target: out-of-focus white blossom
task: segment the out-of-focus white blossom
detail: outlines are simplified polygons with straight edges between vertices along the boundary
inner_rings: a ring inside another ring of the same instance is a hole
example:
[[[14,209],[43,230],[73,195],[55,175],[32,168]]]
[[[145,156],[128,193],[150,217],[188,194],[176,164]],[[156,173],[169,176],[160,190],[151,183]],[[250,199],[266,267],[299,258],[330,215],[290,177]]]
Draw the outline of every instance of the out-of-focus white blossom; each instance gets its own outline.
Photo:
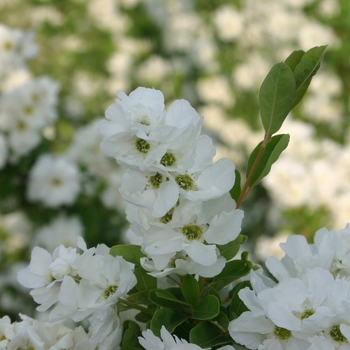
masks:
[[[63,205],[69,205],[74,202],[80,190],[80,175],[76,165],[64,158],[60,157],[56,157],[46,154],[40,157],[34,165],[30,172],[27,194],[29,200],[34,201],[40,201],[45,205],[51,207],[57,207]]]
[[[32,245],[37,246],[44,248],[50,252],[53,252],[58,246],[63,245],[66,247],[75,247],[76,245],[78,236],[83,236],[83,226],[80,220],[77,216],[68,217],[64,215],[60,215],[55,219],[48,224],[39,228],[36,233]]]
[[[228,5],[223,5],[217,9],[214,15],[214,21],[218,34],[219,38],[225,41],[232,41],[236,39],[236,38],[240,36],[244,28],[243,16],[239,12],[235,7]]]
[[[38,47],[34,41],[34,33],[30,32],[23,31],[18,29],[12,29],[1,24],[0,27],[0,77],[8,72],[25,67],[25,62],[30,59],[36,56],[38,51]]]

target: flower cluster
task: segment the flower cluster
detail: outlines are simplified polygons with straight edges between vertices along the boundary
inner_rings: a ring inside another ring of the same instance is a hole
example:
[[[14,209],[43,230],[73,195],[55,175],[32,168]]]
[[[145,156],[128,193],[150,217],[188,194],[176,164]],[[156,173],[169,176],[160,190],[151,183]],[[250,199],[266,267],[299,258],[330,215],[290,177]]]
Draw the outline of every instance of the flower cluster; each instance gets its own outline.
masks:
[[[215,152],[211,139],[205,135],[201,135],[202,119],[186,100],[177,100],[165,112],[163,94],[158,90],[143,88],[138,88],[128,96],[123,92],[119,92],[115,103],[106,110],[106,120],[100,121],[99,128],[103,138],[101,145],[102,152],[113,157],[122,165],[127,168],[122,178],[120,193],[130,203],[126,209],[127,217],[131,224],[131,231],[128,236],[142,246],[142,251],[148,256],[142,259],[142,266],[156,276],[166,275],[172,273],[186,274],[193,273],[206,277],[214,277],[224,268],[226,260],[220,254],[218,246],[226,244],[236,239],[240,233],[243,214],[229,194],[235,180],[235,167],[229,160],[223,159],[213,164],[212,160]]]
[[[45,126],[51,124],[57,119],[56,108],[59,85],[46,76],[41,78],[33,79],[22,85],[3,94],[0,99],[0,129],[6,136],[8,143],[8,147],[12,152],[12,162],[17,162],[19,158],[27,154],[41,142],[41,133]]]
[[[292,349],[296,348],[313,350],[322,349],[332,350],[339,349],[348,349],[350,345],[350,273],[350,226],[345,228],[335,233],[324,228],[315,233],[315,244],[308,244],[304,236],[292,236],[280,246],[285,251],[285,255],[281,261],[274,257],[267,258],[266,264],[270,272],[276,279],[277,283],[252,271],[250,278],[252,290],[247,287],[239,291],[239,295],[249,311],[244,312],[236,319],[231,322],[229,328],[230,334],[234,340],[250,349]]]
[[[85,243],[80,236],[78,242],[78,246],[82,251],[81,255],[75,248],[66,248],[62,245],[56,248],[52,254],[40,247],[35,247],[32,252],[31,262],[28,267],[20,271],[17,276],[19,283],[28,288],[33,289],[30,293],[33,298],[39,305],[37,310],[41,312],[51,309],[50,314],[50,321],[61,322],[69,319],[78,322],[88,317],[91,327],[89,337],[94,344],[102,347],[102,343],[107,347],[109,343],[117,342],[120,337],[119,319],[115,305],[118,299],[123,297],[137,282],[130,265],[120,256],[114,257],[109,254],[109,248],[102,244],[88,250]]]
[[[53,349],[94,350],[96,347],[90,340],[88,336],[82,327],[78,327],[73,330],[62,325],[57,325],[47,322],[42,322],[35,320],[23,315],[19,315],[23,321],[11,323],[9,317],[5,316],[0,319],[1,349],[40,349],[44,350],[49,349]]]
[[[23,31],[18,29],[11,29],[1,24],[0,25],[0,79],[9,72],[24,67],[26,60],[35,57],[38,51],[38,47],[34,40],[34,33],[30,32]]]

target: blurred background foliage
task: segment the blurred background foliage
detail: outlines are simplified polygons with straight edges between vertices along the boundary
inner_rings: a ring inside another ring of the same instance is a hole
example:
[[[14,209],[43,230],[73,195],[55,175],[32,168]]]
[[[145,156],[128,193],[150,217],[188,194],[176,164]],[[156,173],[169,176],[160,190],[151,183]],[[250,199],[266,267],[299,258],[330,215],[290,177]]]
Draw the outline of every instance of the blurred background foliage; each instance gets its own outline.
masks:
[[[243,233],[247,235],[258,260],[277,252],[277,242],[283,234],[304,234],[310,242],[316,230],[324,226],[333,229],[341,229],[350,221],[350,121],[349,117],[350,69],[349,55],[350,49],[350,4],[348,0],[220,0],[214,1],[183,0],[0,0],[0,23],[11,28],[34,31],[40,50],[37,57],[28,62],[28,68],[35,77],[46,75],[58,82],[60,86],[57,108],[58,118],[42,136],[40,144],[16,163],[9,163],[0,172],[0,210],[4,221],[7,215],[21,211],[30,222],[30,235],[34,235],[38,228],[52,221],[59,212],[80,217],[88,246],[105,243],[110,246],[121,242],[127,225],[124,218],[123,205],[113,207],[104,205],[100,194],[108,187],[106,177],[99,179],[97,173],[86,173],[83,164],[78,165],[94,190],[81,192],[73,205],[51,208],[28,200],[26,193],[28,173],[38,157],[44,153],[64,154],[68,151],[77,131],[97,119],[103,118],[104,111],[113,101],[119,89],[128,93],[139,86],[153,87],[162,91],[168,104],[176,99],[185,98],[204,116],[205,131],[216,141],[217,158],[226,157],[231,159],[242,174],[249,154],[263,137],[258,111],[258,90],[264,78],[274,63],[284,60],[293,50],[328,44],[326,57],[303,102],[293,112],[282,132],[291,133],[291,145],[266,180],[253,191],[243,206],[246,218]],[[3,284],[10,293],[2,293],[0,304],[7,314],[9,307],[16,314],[23,305],[11,294],[15,288],[9,277],[15,263],[28,260],[31,246],[27,243],[9,251],[3,248],[1,256]],[[3,225],[0,234],[5,243],[13,233]],[[109,167],[118,174],[119,170],[114,160],[108,160]]]

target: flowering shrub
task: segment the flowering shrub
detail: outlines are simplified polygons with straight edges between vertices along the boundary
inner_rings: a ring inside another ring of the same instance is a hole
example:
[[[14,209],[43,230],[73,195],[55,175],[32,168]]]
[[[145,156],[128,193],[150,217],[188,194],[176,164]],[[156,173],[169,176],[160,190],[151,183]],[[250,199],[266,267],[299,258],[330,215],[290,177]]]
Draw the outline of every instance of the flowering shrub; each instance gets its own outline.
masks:
[[[262,6],[253,1],[199,5],[196,0],[178,3],[171,1],[125,0],[115,3],[110,0],[53,2],[6,0],[0,4],[0,20],[17,23],[10,11],[18,7],[28,15],[23,25],[37,28],[40,42],[48,32],[54,39],[36,61],[26,62],[37,56],[38,48],[32,33],[0,25],[0,169],[0,187],[1,289],[0,308],[11,316],[1,318],[1,346],[10,349],[155,349],[242,349],[345,349],[349,347],[348,292],[348,226],[340,231],[314,230],[328,221],[338,228],[348,221],[348,149],[341,145],[346,139],[347,125],[342,116],[345,110],[339,71],[346,82],[346,69],[339,63],[331,73],[327,67],[314,77],[308,94],[293,113],[282,126],[285,117],[302,99],[323,58],[325,47],[296,51],[280,64],[273,66],[260,89],[259,107],[265,135],[262,142],[251,151],[261,138],[261,131],[252,131],[258,110],[254,92],[273,62],[281,59],[295,47],[307,48],[328,41],[331,60],[339,61],[344,7],[337,2],[314,0],[267,2]],[[271,278],[265,277],[250,246],[257,231],[267,232],[255,217],[263,215],[268,225],[275,222],[276,207],[280,213],[293,219],[292,231],[306,233],[311,246],[302,236],[292,236],[282,246],[285,256],[281,261],[270,256],[265,263]],[[120,91],[114,104],[107,109],[106,119],[100,122],[95,118],[108,97],[121,88],[131,94]],[[273,202],[272,212],[268,212],[260,206],[262,185]],[[167,97],[184,96],[192,102],[177,100],[166,107],[161,89]],[[53,78],[32,76],[43,71],[48,61]],[[38,307],[34,319],[30,301],[24,296],[28,290]],[[226,115],[244,115],[245,120],[226,119]],[[270,56],[264,56],[266,39],[272,49]],[[26,268],[23,259],[32,249],[31,260]],[[128,232],[124,233],[124,210],[129,224]],[[316,138],[322,131],[328,134],[322,142]],[[299,230],[298,222],[311,221]],[[137,85],[153,86],[160,90],[142,88]],[[81,15],[73,20],[72,14],[78,10]],[[93,43],[101,43],[98,53]],[[242,176],[247,158],[246,175]],[[110,160],[113,156],[121,166]]]
[[[201,134],[203,119],[186,100],[176,100],[166,111],[162,92],[157,90],[139,87],[128,95],[120,91],[115,103],[106,110],[106,119],[98,124],[103,137],[100,147],[104,154],[113,158],[126,169],[121,180],[120,194],[129,203],[125,208],[130,227],[127,233],[129,244],[115,245],[110,249],[104,243],[89,249],[82,237],[77,236],[77,248],[60,245],[52,253],[38,246],[33,249],[29,266],[18,272],[17,279],[20,284],[31,289],[30,294],[38,305],[38,312],[49,311],[49,322],[41,322],[22,315],[22,321],[11,323],[7,316],[2,318],[4,347],[95,349],[143,349],[210,348],[227,350],[242,346],[251,349],[300,349],[337,348],[349,343],[348,296],[348,255],[349,227],[336,233],[323,229],[316,233],[314,245],[309,245],[302,236],[290,237],[282,247],[287,255],[280,261],[272,257],[265,262],[275,280],[263,276],[261,268],[248,260],[248,252],[242,252],[240,259],[236,256],[247,236],[240,235],[244,212],[239,208],[253,188],[267,175],[289,142],[289,134],[277,134],[288,114],[302,99],[323,58],[326,47],[322,46],[306,51],[295,51],[283,62],[273,66],[260,88],[259,101],[264,137],[249,156],[244,184],[240,184],[242,176],[228,158],[212,163],[216,151],[210,137]],[[53,207],[73,203],[80,189],[78,171],[65,159],[43,155],[31,170],[27,197]],[[72,329],[57,325],[68,320],[87,323],[87,330],[80,327]]]

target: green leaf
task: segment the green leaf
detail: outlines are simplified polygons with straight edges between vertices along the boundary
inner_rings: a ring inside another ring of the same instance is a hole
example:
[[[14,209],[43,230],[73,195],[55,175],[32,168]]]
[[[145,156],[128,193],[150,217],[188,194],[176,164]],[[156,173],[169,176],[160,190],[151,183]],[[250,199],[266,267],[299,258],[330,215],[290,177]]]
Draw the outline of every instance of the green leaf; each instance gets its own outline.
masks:
[[[147,323],[152,320],[153,314],[151,315],[147,313],[143,312],[139,312],[139,313],[135,315],[135,320],[139,322],[147,324],[145,323]]]
[[[296,84],[293,73],[289,66],[284,63],[279,63],[274,65],[263,82],[259,94],[259,103],[262,121],[267,136],[270,136],[279,130],[288,114],[292,108],[296,92]]]
[[[291,53],[285,61],[285,65],[286,63],[291,69],[294,73],[294,71],[296,67],[297,66],[304,55],[305,53],[306,52],[302,50],[298,50]]]
[[[184,322],[191,317],[190,316],[190,315],[179,313],[179,312],[168,309],[158,309],[155,313],[150,323],[150,328],[156,336],[160,337],[160,330],[163,325],[165,326],[167,330],[171,333],[173,333],[177,326]]]
[[[149,290],[145,290],[138,292],[128,295],[128,301],[136,304],[151,305],[152,303],[150,299],[149,298]]]
[[[216,245],[219,250],[222,256],[227,260],[231,260],[239,252],[240,246],[241,244],[245,243],[248,237],[243,235],[239,235],[235,240],[228,243],[224,245]]]
[[[252,263],[249,261],[238,260],[234,260],[228,262],[220,274],[214,277],[214,278],[210,285],[212,287],[219,291],[227,285],[240,278],[248,274],[251,269]]]
[[[184,278],[182,282],[181,289],[183,295],[187,303],[188,303],[193,306],[194,306],[198,303],[199,297],[199,286],[198,282],[193,276],[188,274]]]
[[[171,293],[165,290],[159,289],[154,290],[150,291],[149,296],[150,300],[156,305],[175,310],[182,312],[191,313],[192,309],[191,305],[185,302],[179,300]]]
[[[217,317],[214,319],[210,321],[216,325],[216,326],[222,330],[222,332],[226,332],[228,330],[229,322],[230,321],[228,317],[225,313],[221,311]]]
[[[139,325],[135,322],[131,321],[127,321],[123,323],[124,332],[122,340],[122,344],[121,348],[124,349],[134,348],[139,349],[141,348],[138,339],[138,337],[142,335],[141,332]]]
[[[230,315],[234,313],[236,317],[239,317],[243,312],[248,311],[248,309],[243,302],[239,297],[238,294],[240,290],[245,288],[248,287],[252,289],[251,285],[249,281],[244,281],[239,283],[234,287],[230,293],[231,295],[230,311]]]
[[[229,336],[224,336],[222,331],[212,323],[209,321],[205,321],[200,323],[190,331],[190,342],[198,345],[203,348],[211,348],[218,345],[222,345],[232,341]]]
[[[113,256],[121,256],[127,261],[136,265],[140,265],[140,259],[145,256],[141,251],[141,247],[138,245],[128,244],[125,244],[121,245],[117,245],[113,246],[110,250],[110,254]]]
[[[235,181],[234,185],[230,191],[230,194],[232,198],[236,201],[237,201],[241,193],[241,176],[238,170],[236,168],[235,173]]]
[[[264,177],[270,172],[272,164],[276,162],[280,155],[286,148],[288,145],[290,137],[289,134],[280,134],[272,137],[268,142],[261,156],[260,161],[255,169],[254,174],[251,179],[250,188],[254,187]],[[260,142],[250,155],[247,166],[246,175],[248,177],[252,169],[252,167],[262,145],[262,142]]]
[[[134,273],[137,279],[136,289],[139,291],[149,290],[158,288],[157,287],[157,279],[154,277],[149,275],[142,267],[138,266],[134,269]]]
[[[224,245],[217,245],[217,247],[219,250],[222,256],[227,260],[229,260],[236,256],[236,255],[239,251],[240,247],[240,244],[236,243],[234,242],[236,241],[232,241]]]
[[[298,104],[305,94],[313,76],[315,75],[319,68],[324,57],[327,46],[319,46],[311,49],[305,53],[298,64],[295,68],[294,73],[296,84],[296,95],[295,100],[293,104],[293,108]]]
[[[199,304],[195,309],[193,314],[192,315],[192,319],[203,320],[209,320],[217,316],[220,312],[220,302],[218,298],[213,295],[207,295]]]

